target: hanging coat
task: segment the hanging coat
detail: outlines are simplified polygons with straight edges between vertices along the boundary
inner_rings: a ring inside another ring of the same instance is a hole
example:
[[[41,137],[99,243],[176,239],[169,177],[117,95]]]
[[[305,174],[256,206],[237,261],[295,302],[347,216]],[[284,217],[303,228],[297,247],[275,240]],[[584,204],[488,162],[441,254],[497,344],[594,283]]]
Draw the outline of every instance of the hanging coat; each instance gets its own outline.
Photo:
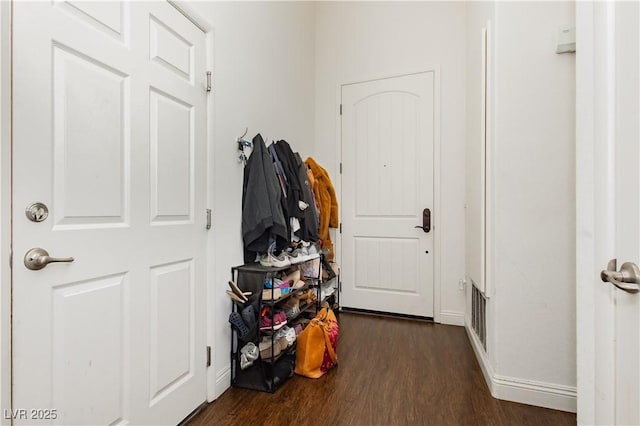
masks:
[[[280,186],[271,157],[260,134],[253,137],[253,151],[248,160],[244,170],[242,205],[242,234],[244,245],[244,262],[251,262],[255,261],[256,253],[266,252],[271,242],[276,241],[276,248],[282,248],[288,245],[287,227],[282,209],[280,198],[281,191]]]
[[[329,175],[326,170],[313,160],[310,156],[305,162],[312,172],[314,177],[315,182],[313,188],[314,194],[319,203],[320,219],[319,236],[322,241],[322,248],[329,250],[328,259],[332,261],[334,257],[333,246],[330,238],[329,227],[336,228],[339,226],[338,210],[338,204],[336,194]]]

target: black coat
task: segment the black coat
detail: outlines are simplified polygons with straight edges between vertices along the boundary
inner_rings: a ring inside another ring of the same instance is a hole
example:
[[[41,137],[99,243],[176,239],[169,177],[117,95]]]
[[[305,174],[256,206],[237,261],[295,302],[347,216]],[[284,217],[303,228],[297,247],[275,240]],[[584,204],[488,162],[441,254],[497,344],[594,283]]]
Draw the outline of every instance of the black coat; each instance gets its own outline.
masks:
[[[244,262],[254,262],[257,252],[266,252],[269,247],[270,241],[275,241],[277,246],[284,247],[288,242],[287,226],[280,201],[281,192],[271,157],[260,134],[253,137],[253,151],[248,160],[244,170],[242,205],[242,234],[244,245]]]

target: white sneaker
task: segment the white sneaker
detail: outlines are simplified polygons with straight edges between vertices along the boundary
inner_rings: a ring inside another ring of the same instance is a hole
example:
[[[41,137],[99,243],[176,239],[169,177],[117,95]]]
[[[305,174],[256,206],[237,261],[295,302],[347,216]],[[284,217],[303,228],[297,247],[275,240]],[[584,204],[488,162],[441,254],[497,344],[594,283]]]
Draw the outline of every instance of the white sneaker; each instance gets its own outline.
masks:
[[[291,262],[287,256],[282,253],[278,256],[274,255],[274,254],[270,252],[265,254],[260,257],[260,264],[266,267],[283,267],[290,266]]]

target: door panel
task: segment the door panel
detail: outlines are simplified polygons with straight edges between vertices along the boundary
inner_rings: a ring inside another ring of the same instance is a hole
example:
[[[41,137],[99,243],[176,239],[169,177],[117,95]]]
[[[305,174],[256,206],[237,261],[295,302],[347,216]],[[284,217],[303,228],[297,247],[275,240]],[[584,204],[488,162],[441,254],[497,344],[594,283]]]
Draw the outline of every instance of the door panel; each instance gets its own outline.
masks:
[[[194,375],[194,358],[195,351],[193,339],[194,318],[192,314],[194,310],[194,287],[193,260],[188,260],[165,265],[151,267],[151,322],[150,379],[151,397],[150,404],[154,405],[157,401]]]
[[[128,31],[126,22],[129,10],[126,3],[107,1],[98,1],[94,2],[82,1],[64,1],[54,0],[56,5],[61,9],[75,16],[86,24],[92,26],[96,29],[103,32],[121,42],[125,40],[125,31]]]
[[[13,407],[56,408],[58,424],[176,424],[206,399],[205,354],[205,270],[206,237],[205,212],[206,137],[205,35],[167,2],[44,3],[18,2],[14,3],[14,57],[13,80],[14,99],[13,238],[14,249],[13,288],[14,300]],[[33,272],[22,265],[22,256],[32,247],[43,247],[53,256],[74,256],[73,263],[55,263]],[[28,221],[23,210],[32,201],[43,201],[50,209],[50,217],[40,224]],[[189,75],[179,75],[157,60],[161,56]],[[152,37],[158,22],[169,36]],[[179,57],[174,38],[188,44]]]
[[[54,210],[57,225],[86,225],[125,224],[125,205],[128,199],[129,189],[125,166],[128,161],[129,132],[126,108],[129,103],[128,79],[127,75],[68,47],[53,43],[53,99],[51,115],[53,119],[53,149],[54,155],[51,159],[54,177],[53,204],[58,207]],[[101,197],[93,197],[98,192]]]
[[[637,167],[640,160],[640,87],[638,80],[640,75],[640,6],[637,2],[623,3],[615,2],[615,26],[615,122],[613,123],[615,131],[615,239],[615,253],[620,263],[628,261],[640,264],[640,172]],[[616,424],[640,424],[640,296],[615,289],[614,294],[615,318],[615,402]]]
[[[640,424],[640,297],[640,293],[629,293],[601,280],[600,272],[610,259],[617,259],[617,269],[625,262],[640,264],[640,172],[637,165],[640,160],[640,85],[640,4],[630,2],[596,2],[577,5],[578,26],[585,51],[577,68],[577,96],[578,160],[593,155],[593,166],[589,160],[578,163],[578,210],[578,276],[585,276],[584,280],[578,282],[578,375],[578,419],[580,424]]]
[[[152,89],[150,94],[151,111],[151,189],[152,223],[171,221],[191,221],[193,217],[194,150],[193,107],[167,95]]]
[[[66,414],[65,421],[72,424],[81,423],[83,419],[95,419],[96,424],[112,424],[121,421],[124,417],[123,409],[124,398],[128,393],[125,387],[125,371],[124,366],[127,331],[125,328],[125,287],[127,282],[125,273],[108,277],[99,277],[85,281],[60,285],[53,288],[52,338],[53,406]]]
[[[165,67],[172,72],[192,83],[193,81],[193,45],[187,40],[182,37],[163,22],[152,16],[150,26],[151,35],[150,36],[150,49],[151,59],[155,62]]]
[[[422,212],[424,208],[433,208],[433,73],[422,73],[343,86],[342,146],[343,162],[342,188],[343,228],[343,286],[342,305],[347,307],[428,317],[433,317],[433,234],[414,227],[422,224]]]

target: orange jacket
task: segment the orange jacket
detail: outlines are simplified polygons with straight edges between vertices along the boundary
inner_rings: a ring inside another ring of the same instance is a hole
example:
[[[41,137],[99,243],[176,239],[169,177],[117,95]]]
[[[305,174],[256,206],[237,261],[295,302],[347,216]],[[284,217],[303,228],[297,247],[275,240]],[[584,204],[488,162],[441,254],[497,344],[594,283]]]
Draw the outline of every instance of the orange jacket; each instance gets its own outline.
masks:
[[[313,158],[309,157],[305,162],[312,172],[314,179],[312,183],[313,191],[320,213],[319,236],[322,241],[322,247],[329,250],[328,259],[332,261],[334,257],[333,246],[330,238],[329,227],[336,228],[339,226],[338,208],[338,203],[333,185],[327,171],[318,164]]]

